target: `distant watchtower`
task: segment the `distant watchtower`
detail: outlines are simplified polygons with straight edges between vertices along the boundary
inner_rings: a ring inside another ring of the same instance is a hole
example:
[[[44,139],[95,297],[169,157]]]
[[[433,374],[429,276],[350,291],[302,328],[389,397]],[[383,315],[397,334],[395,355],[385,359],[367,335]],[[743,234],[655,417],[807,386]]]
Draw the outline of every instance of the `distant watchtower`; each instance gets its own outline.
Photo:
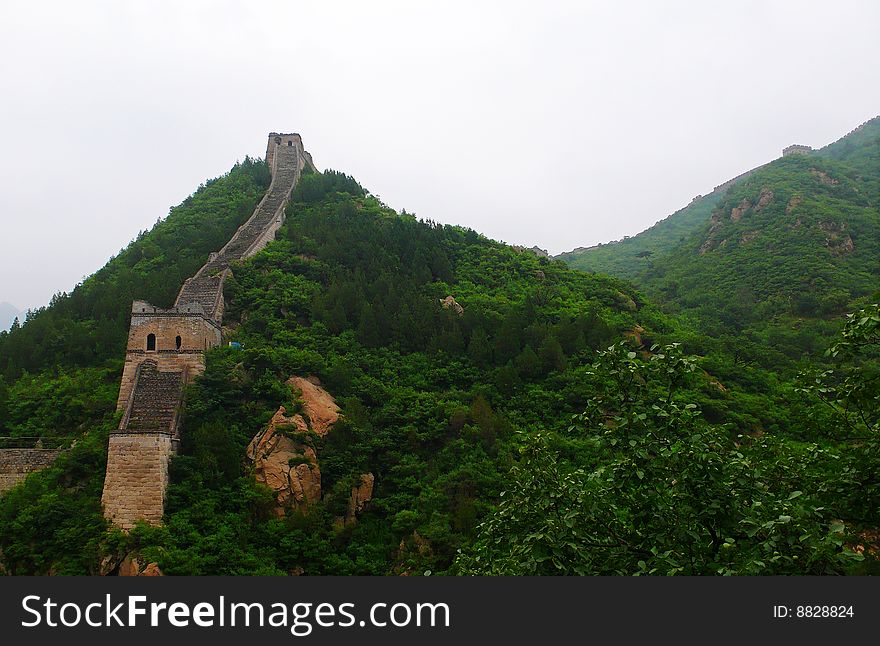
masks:
[[[811,146],[797,144],[793,144],[785,148],[784,148],[782,153],[783,157],[787,156],[796,155],[809,155],[813,150]]]
[[[296,133],[279,133],[271,132],[268,137],[266,160],[269,167],[274,173],[275,154],[276,146],[298,147],[301,151],[303,148],[303,143],[300,135]]]

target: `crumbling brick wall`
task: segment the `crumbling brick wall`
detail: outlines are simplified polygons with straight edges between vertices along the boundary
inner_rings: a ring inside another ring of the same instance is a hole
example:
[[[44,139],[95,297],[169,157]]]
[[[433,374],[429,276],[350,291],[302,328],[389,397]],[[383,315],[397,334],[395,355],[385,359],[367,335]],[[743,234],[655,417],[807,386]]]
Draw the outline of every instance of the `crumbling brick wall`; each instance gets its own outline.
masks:
[[[0,449],[0,495],[25,479],[28,474],[45,468],[53,463],[60,453],[61,449],[19,448],[12,448],[8,449]]]

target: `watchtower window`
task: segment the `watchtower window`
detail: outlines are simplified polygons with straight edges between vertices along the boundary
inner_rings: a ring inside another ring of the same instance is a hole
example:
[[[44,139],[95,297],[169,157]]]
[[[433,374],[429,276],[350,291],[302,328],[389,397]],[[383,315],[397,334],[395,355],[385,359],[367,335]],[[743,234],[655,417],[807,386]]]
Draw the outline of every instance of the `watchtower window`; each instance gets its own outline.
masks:
[[[156,351],[156,339],[155,334],[150,333],[147,337],[147,351]]]
[[[288,146],[292,146],[292,140],[288,140],[287,144]]]
[[[281,144],[282,141],[280,136],[276,136],[274,140],[276,144]]]
[[[180,350],[182,343],[182,341],[181,336],[176,336],[175,342],[177,351],[178,350]]]

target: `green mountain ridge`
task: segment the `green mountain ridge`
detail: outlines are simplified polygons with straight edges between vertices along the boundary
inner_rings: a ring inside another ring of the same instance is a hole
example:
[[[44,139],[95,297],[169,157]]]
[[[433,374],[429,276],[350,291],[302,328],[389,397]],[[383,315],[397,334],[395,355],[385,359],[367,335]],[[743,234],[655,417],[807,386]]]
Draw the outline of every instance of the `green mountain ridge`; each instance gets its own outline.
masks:
[[[657,223],[640,234],[618,241],[575,250],[554,256],[577,269],[613,275],[630,280],[635,279],[643,269],[646,259],[663,251],[677,242],[683,241],[686,236],[710,217],[712,210],[719,204],[724,192],[719,190],[704,196],[695,197],[690,204]]]
[[[127,555],[156,564],[166,574],[738,574],[847,573],[870,567],[846,543],[860,542],[859,531],[880,525],[874,449],[846,441],[853,416],[842,421],[786,371],[792,355],[771,348],[739,311],[705,307],[684,271],[710,273],[706,259],[754,244],[767,248],[798,216],[803,219],[792,239],[824,250],[815,270],[823,282],[852,274],[849,296],[864,297],[874,270],[857,271],[873,248],[872,158],[860,145],[835,148],[841,159],[788,158],[752,174],[720,197],[699,229],[684,236],[694,266],[662,265],[664,257],[645,256],[682,290],[664,301],[665,312],[626,279],[590,273],[493,241],[467,228],[438,224],[387,208],[349,176],[332,171],[302,175],[275,241],[251,258],[235,265],[226,286],[225,338],[238,344],[207,351],[205,374],[187,389],[179,454],[172,458],[164,524],[123,533],[107,525],[100,501],[109,432],[119,423],[115,407],[131,299],[169,305],[181,283],[247,218],[270,180],[265,162],[250,159],[205,185],[69,295],[60,295],[17,328],[0,334],[0,436],[44,438],[68,448],[52,467],[33,474],[0,498],[0,569],[13,574],[90,574],[113,572]],[[343,417],[325,437],[281,429],[317,455],[323,495],[305,510],[278,511],[273,491],[257,483],[245,449],[279,409],[301,412],[304,404],[286,383],[291,376],[316,377],[341,407]],[[375,475],[375,491],[355,522],[345,522],[349,493],[364,472]],[[756,294],[779,292],[771,271],[763,271]],[[825,333],[839,332],[842,324],[835,305]],[[742,244],[742,235],[761,225],[761,234]],[[772,182],[774,196],[762,202],[762,191]],[[781,268],[802,279],[795,263]],[[462,309],[441,305],[451,295]],[[784,214],[795,194],[804,200]],[[740,327],[727,327],[731,312]]]
[[[751,346],[748,352],[769,367],[790,364],[805,355],[821,353],[838,328],[843,314],[875,297],[880,266],[880,118],[874,118],[827,147],[809,154],[786,156],[762,166],[733,183],[723,192],[703,199],[630,240],[562,259],[574,267],[600,269],[630,280],[667,311],[683,317],[693,327],[727,343]],[[668,234],[673,223],[678,224],[678,238]],[[650,247],[653,253],[638,255],[633,251]]]
[[[708,220],[726,192],[769,164],[777,163],[781,158],[746,172],[716,187],[708,194],[695,197],[690,204],[636,235],[619,241],[561,253],[555,257],[578,269],[613,275],[630,280],[636,280],[644,273],[650,270],[649,259],[669,252]],[[813,155],[844,161],[857,171],[875,177],[880,163],[877,141],[877,133],[880,128],[880,116],[865,122],[840,139],[814,152]],[[866,190],[877,194],[878,189],[876,183],[866,186]]]

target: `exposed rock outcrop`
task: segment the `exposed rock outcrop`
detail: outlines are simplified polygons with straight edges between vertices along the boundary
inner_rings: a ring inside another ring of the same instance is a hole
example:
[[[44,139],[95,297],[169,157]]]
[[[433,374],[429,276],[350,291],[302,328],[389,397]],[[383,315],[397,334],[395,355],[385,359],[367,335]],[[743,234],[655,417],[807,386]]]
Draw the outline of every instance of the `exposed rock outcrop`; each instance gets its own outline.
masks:
[[[420,560],[433,557],[433,550],[430,542],[419,534],[418,531],[413,531],[412,535],[401,540],[396,557],[396,562],[391,571],[392,574],[400,576],[410,576],[416,573],[411,566],[406,563],[412,559]]]
[[[772,200],[774,195],[772,190],[767,187],[763,187],[759,196],[758,202],[755,206],[755,211],[760,211],[769,204]]]
[[[450,295],[443,299],[440,299],[440,303],[444,309],[451,309],[460,316],[464,313],[464,308],[457,302],[453,296]]]
[[[144,565],[138,558],[127,557],[120,565],[118,576],[164,576],[157,563],[153,562]]]
[[[838,180],[831,177],[826,173],[814,168],[810,168],[810,173],[819,180],[822,184],[830,186],[839,184]]]
[[[368,502],[372,500],[375,479],[372,473],[361,474],[359,483],[352,487],[347,511],[344,524],[348,525],[356,522],[356,518],[364,509]]]
[[[846,225],[842,223],[832,222],[827,221],[819,223],[819,227],[825,234],[825,246],[834,253],[840,255],[852,252],[854,249],[854,244],[850,236],[846,231]]]
[[[268,486],[275,494],[277,516],[283,516],[291,509],[304,510],[321,499],[321,475],[310,434],[325,435],[339,418],[339,409],[331,395],[315,383],[316,379],[293,377],[287,383],[300,392],[299,398],[302,402],[302,412],[288,415],[285,407],[281,406],[271,420],[267,428],[253,438],[247,450],[247,457],[253,462],[257,481]]]
[[[646,331],[642,326],[638,325],[634,325],[631,329],[624,331],[624,336],[634,342],[636,346],[642,346],[643,344],[642,336]]]
[[[739,206],[732,208],[730,215],[730,220],[734,222],[739,221],[745,212],[752,206],[749,200],[743,199]]]
[[[136,553],[129,552],[124,554],[117,553],[106,556],[101,563],[99,572],[101,576],[108,576],[112,575],[121,576],[165,576],[156,562],[145,563]]]
[[[308,426],[301,415],[287,416],[285,407],[281,406],[270,422],[269,426],[254,437],[247,449],[247,457],[254,463],[256,482],[267,485],[275,494],[276,504],[275,513],[283,517],[289,509],[304,509],[320,499],[321,493],[320,474],[314,448],[308,444]]]
[[[710,216],[710,227],[706,239],[700,247],[698,251],[699,255],[703,255],[714,248],[716,235],[721,225],[723,217],[723,211],[717,210]]]
[[[752,241],[758,236],[759,232],[755,230],[747,231],[747,232],[743,233],[740,240],[741,244],[746,244]]]
[[[793,210],[803,203],[803,198],[798,195],[793,195],[790,199],[786,207],[785,212],[786,214],[790,214]]]
[[[306,378],[292,377],[287,383],[300,393],[299,397],[303,404],[303,411],[307,417],[312,431],[323,437],[338,419],[340,410],[333,397],[320,386],[320,381],[314,376]]]

